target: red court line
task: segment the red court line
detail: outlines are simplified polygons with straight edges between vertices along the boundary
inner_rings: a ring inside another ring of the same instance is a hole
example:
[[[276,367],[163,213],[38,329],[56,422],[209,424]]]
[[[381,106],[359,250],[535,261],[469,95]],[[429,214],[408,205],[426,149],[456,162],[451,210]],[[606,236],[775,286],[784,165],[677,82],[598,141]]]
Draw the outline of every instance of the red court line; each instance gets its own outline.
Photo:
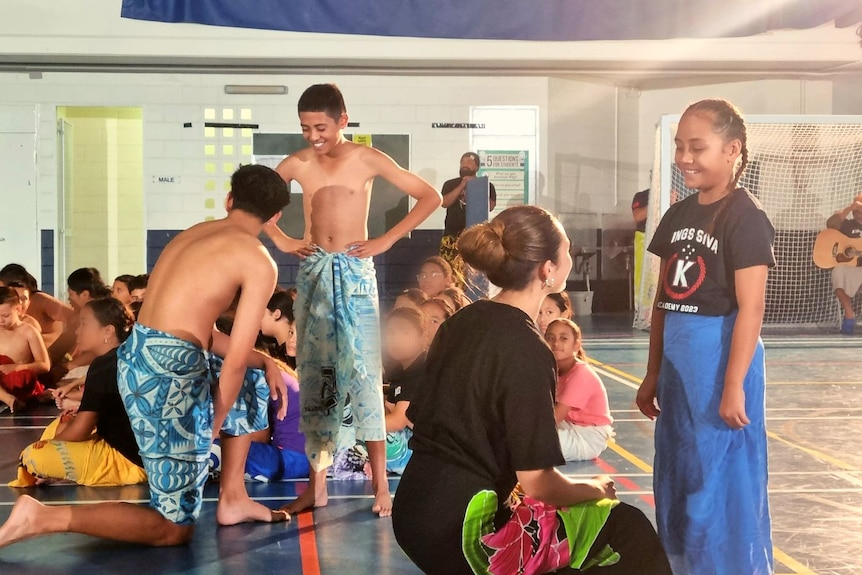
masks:
[[[625,477],[615,477],[614,478],[615,483],[623,486],[632,491],[640,491],[644,489],[642,487],[630,479]],[[613,476],[619,471],[607,462],[598,457],[595,461],[596,464],[604,473]],[[655,500],[653,495],[646,494],[638,496],[644,501],[652,507],[655,508]]]
[[[295,516],[298,528],[300,553],[303,575],[321,575],[317,546],[314,524],[313,512],[303,512]]]

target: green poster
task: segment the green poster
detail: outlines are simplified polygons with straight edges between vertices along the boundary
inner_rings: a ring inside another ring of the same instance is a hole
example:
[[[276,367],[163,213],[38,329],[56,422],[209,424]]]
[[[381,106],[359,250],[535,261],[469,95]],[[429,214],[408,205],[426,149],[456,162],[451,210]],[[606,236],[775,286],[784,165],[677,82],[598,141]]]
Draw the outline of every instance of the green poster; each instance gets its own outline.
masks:
[[[528,203],[529,197],[528,183],[529,173],[529,152],[524,150],[505,151],[493,150],[478,150],[480,162],[479,176],[487,176],[496,189],[497,199],[497,211],[513,206]]]

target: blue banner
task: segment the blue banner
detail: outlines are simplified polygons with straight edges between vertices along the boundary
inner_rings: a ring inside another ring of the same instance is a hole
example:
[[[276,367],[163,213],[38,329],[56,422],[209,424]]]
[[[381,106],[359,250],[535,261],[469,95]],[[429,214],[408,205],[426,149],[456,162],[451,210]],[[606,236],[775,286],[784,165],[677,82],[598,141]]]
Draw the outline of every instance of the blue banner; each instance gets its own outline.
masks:
[[[750,36],[777,29],[806,29],[834,21],[843,26],[854,25],[862,19],[858,0],[453,0],[122,0],[122,17],[144,20],[304,32],[408,37],[556,41],[575,41],[729,37]]]

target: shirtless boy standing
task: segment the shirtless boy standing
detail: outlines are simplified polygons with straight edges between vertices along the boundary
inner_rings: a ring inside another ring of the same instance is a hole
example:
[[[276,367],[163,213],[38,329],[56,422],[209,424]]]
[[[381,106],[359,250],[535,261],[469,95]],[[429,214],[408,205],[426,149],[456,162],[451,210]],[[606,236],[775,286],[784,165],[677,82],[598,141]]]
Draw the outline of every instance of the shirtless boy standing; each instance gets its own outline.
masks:
[[[299,99],[298,110],[302,132],[310,147],[286,158],[275,170],[287,181],[296,180],[302,188],[306,230],[302,240],[289,238],[273,225],[264,228],[280,250],[305,257],[297,280],[298,297],[294,305],[298,338],[297,359],[302,407],[302,423],[311,470],[309,488],[285,509],[292,513],[327,504],[326,469],[331,465],[345,402],[349,395],[358,440],[364,441],[368,449],[375,500],[373,511],[382,517],[391,515],[391,500],[386,473],[385,434],[376,274],[371,258],[388,250],[399,239],[408,234],[440,206],[442,197],[427,182],[397,165],[389,156],[375,149],[351,143],[342,134],[349,121],[342,94],[334,84],[322,84],[309,87]],[[406,217],[379,238],[368,239],[367,223],[373,179],[379,175],[417,201]]]
[[[12,287],[0,287],[0,401],[8,406],[14,412],[22,408],[27,400],[40,394],[44,390],[37,380],[37,376],[48,371],[50,367],[47,350],[40,334],[34,327],[23,322],[21,316],[21,301],[18,291]]]
[[[229,214],[223,219],[199,224],[179,234],[161,253],[150,280],[148,294],[132,334],[118,350],[119,387],[144,463],[151,492],[150,508],[119,502],[47,508],[27,495],[19,498],[7,522],[0,529],[0,546],[48,533],[73,532],[122,541],[159,546],[183,544],[190,541],[201,506],[212,438],[222,429],[223,470],[216,518],[221,526],[250,521],[272,522],[287,519],[287,513],[273,511],[249,499],[242,476],[251,432],[267,426],[267,398],[281,392],[281,419],[286,409],[283,379],[274,362],[252,351],[266,304],[276,284],[276,265],[258,238],[266,221],[273,224],[289,201],[289,191],[283,180],[268,167],[243,165],[232,177],[232,190],[225,203]],[[233,330],[229,338],[214,331],[215,321],[230,305],[240,291]],[[224,358],[217,387],[211,387],[210,353]],[[260,372],[246,367],[265,368],[269,390]]]

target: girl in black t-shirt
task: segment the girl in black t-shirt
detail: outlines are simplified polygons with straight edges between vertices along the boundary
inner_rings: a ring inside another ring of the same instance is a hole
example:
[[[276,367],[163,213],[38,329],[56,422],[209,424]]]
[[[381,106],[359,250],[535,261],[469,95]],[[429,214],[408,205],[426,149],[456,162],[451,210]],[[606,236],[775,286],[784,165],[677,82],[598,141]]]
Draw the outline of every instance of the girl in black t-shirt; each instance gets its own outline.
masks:
[[[724,100],[704,100],[689,107],[680,120],[676,136],[675,164],[685,176],[685,186],[699,192],[671,206],[662,219],[648,249],[661,258],[660,284],[652,320],[648,370],[637,396],[639,409],[656,422],[654,479],[659,533],[676,575],[769,574],[773,572],[771,529],[767,494],[767,454],[764,405],[765,371],[761,331],[768,268],[775,264],[773,253],[774,229],[757,200],[737,184],[748,160],[745,123],[736,108]]]
[[[146,478],[136,441],[117,386],[117,362],[116,349],[128,336],[133,320],[123,304],[114,298],[90,300],[80,309],[76,340],[77,349],[97,356],[89,366],[80,408],[76,415],[57,419],[47,428],[40,441],[25,448],[21,455],[18,478],[12,485],[20,487],[57,480],[66,480],[89,486],[127,485],[145,482]]]
[[[459,238],[458,249],[467,264],[487,275],[502,291],[491,300],[477,301],[459,312],[442,325],[428,355],[425,379],[407,413],[415,428],[410,445],[414,452],[399,485],[393,511],[393,525],[398,543],[422,571],[431,575],[545,573],[604,565],[597,574],[670,574],[669,565],[650,521],[636,508],[617,502],[613,482],[605,476],[581,484],[568,479],[554,467],[564,464],[554,418],[555,359],[534,323],[546,295],[562,291],[572,266],[570,244],[560,223],[546,211],[530,205],[507,209],[492,221],[469,229]]]

